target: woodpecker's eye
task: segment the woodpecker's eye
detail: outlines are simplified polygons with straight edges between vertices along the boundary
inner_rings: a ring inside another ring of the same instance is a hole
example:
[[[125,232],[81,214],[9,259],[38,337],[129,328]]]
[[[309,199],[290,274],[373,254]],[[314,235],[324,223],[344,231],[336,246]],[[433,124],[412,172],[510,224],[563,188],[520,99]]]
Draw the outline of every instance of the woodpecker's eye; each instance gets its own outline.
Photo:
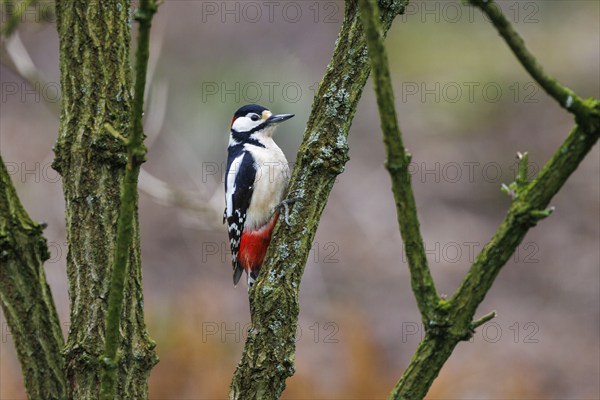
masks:
[[[250,117],[252,121],[256,121],[259,120],[259,116],[255,114],[254,114]]]

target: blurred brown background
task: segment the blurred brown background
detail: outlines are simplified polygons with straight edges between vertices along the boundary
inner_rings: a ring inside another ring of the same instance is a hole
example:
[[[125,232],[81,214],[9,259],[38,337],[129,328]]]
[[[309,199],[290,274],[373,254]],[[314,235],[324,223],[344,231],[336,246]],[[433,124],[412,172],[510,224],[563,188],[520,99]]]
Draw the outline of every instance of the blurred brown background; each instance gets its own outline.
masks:
[[[151,399],[225,399],[230,379],[240,357],[249,316],[245,285],[233,289],[226,231],[220,222],[223,205],[222,178],[230,117],[240,105],[257,102],[279,113],[295,113],[297,117],[281,127],[275,138],[293,162],[317,85],[329,60],[343,14],[343,1],[238,2],[234,1],[168,1],[160,7],[152,30],[151,68],[146,123],[150,153],[141,182],[140,206],[147,323],[161,360],[150,376]],[[496,229],[511,202],[499,187],[514,180],[516,151],[529,151],[533,174],[549,158],[573,125],[573,120],[538,88],[480,12],[451,1],[417,1],[395,22],[386,41],[396,88],[397,108],[407,147],[413,154],[413,182],[431,267],[440,293],[452,294],[473,259]],[[371,84],[365,89],[349,138],[351,160],[335,186],[324,213],[302,283],[296,375],[288,381],[285,399],[373,399],[386,397],[408,363],[423,331],[411,289],[387,174],[383,166],[384,152]],[[496,309],[499,317],[476,331],[472,342],[459,345],[430,391],[429,399],[600,399],[599,301],[599,151],[595,148],[552,202],[556,213],[533,229],[498,278],[480,310],[480,315]],[[45,267],[66,332],[69,321],[65,265],[66,254],[64,208],[60,179],[50,167],[58,125],[58,41],[51,14],[41,19],[32,11],[7,46],[20,65],[31,63],[44,78],[37,91],[3,62],[1,73],[1,151],[19,193],[32,218],[49,223],[46,232],[52,256]],[[501,1],[501,6],[546,70],[583,97],[600,96],[600,3],[596,1]],[[0,315],[2,326],[0,349],[0,399],[24,399],[21,374],[5,319]]]

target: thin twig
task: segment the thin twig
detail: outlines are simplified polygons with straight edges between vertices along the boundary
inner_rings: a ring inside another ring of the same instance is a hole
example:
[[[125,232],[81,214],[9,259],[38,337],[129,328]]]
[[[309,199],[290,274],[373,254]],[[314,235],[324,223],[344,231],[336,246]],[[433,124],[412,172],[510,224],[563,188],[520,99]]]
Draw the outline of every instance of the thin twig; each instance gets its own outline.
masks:
[[[471,326],[473,330],[495,318],[497,315],[496,311],[493,311],[472,322]]]
[[[492,0],[469,0],[469,3],[481,9],[483,13],[487,16],[511,49],[516,57],[537,83],[566,110],[572,113],[580,120],[585,120],[590,113],[597,112],[588,104],[578,96],[569,88],[561,84],[546,73],[533,55],[527,48],[524,41],[520,35],[515,31],[510,22],[504,15],[497,3]]]

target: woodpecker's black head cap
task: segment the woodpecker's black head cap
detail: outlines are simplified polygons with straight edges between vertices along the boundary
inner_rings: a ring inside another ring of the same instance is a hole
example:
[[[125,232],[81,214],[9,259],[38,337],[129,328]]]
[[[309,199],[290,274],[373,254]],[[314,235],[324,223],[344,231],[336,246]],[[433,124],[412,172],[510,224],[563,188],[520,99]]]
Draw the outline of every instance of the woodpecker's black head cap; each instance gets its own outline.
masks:
[[[241,107],[236,111],[232,120],[231,127],[231,132],[242,133],[250,135],[256,132],[264,131],[264,135],[271,136],[274,130],[274,126],[294,116],[293,114],[288,114],[274,115],[265,107],[255,104],[251,104]],[[233,137],[239,142],[238,138]]]
[[[234,119],[243,116],[247,115],[249,113],[254,113],[260,115],[262,115],[263,111],[267,110],[267,108],[257,104],[250,104],[242,107],[237,110],[234,115]]]

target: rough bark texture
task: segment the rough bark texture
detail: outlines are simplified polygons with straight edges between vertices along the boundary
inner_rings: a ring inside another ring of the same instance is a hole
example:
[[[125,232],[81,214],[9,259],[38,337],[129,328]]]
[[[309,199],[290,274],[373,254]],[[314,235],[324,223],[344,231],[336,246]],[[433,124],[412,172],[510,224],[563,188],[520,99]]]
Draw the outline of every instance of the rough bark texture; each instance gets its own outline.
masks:
[[[116,243],[121,184],[124,176],[126,157],[123,143],[109,134],[103,126],[107,122],[120,132],[129,133],[131,98],[131,84],[129,56],[130,36],[129,17],[130,1],[75,2],[59,0],[56,7],[59,38],[62,97],[61,121],[54,166],[62,176],[66,208],[67,239],[70,245],[67,260],[71,314],[71,323],[65,352],[67,377],[74,398],[89,399],[98,397],[100,372],[104,365],[99,361],[104,349],[105,321],[110,278]],[[153,343],[148,337],[144,323],[138,218],[136,210],[133,217],[133,238],[130,249],[121,324],[121,340],[117,398],[147,399],[147,377],[156,360]]]
[[[0,301],[10,329],[10,337],[13,339],[23,374],[24,382],[29,399],[39,399],[58,400],[67,398],[67,387],[65,379],[63,358],[61,352],[64,343],[58,317],[46,279],[42,263],[49,257],[45,238],[42,235],[42,227],[29,217],[19,200],[2,159],[0,157]]]
[[[230,399],[278,399],[285,388],[285,380],[294,374],[295,348],[295,337],[299,310],[298,292],[305,265],[320,218],[337,175],[341,173],[348,159],[347,135],[353,119],[357,104],[369,73],[369,68],[365,38],[359,15],[357,1],[346,1],[345,15],[332,59],[319,86],[291,180],[288,198],[301,197],[290,211],[291,228],[280,221],[275,229],[272,241],[258,280],[250,292],[252,324],[241,361],[237,368],[231,386]],[[380,1],[383,30],[387,32],[394,18],[404,11],[406,0],[387,1]]]

